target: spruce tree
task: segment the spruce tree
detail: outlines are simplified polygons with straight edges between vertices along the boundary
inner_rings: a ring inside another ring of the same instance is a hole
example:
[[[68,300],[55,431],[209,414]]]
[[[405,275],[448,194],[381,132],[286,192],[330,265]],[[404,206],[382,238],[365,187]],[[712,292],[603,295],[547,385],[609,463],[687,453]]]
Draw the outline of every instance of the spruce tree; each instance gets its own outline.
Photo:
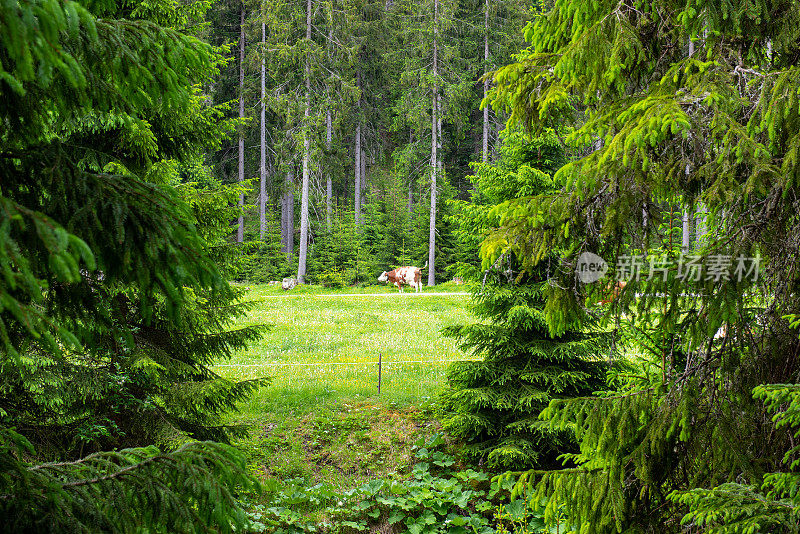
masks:
[[[174,447],[193,439],[226,439],[232,430],[221,423],[220,415],[260,384],[221,379],[209,365],[258,336],[258,329],[228,331],[231,321],[243,311],[217,262],[236,189],[224,191],[204,180],[201,150],[215,148],[233,126],[219,119],[225,110],[209,105],[196,88],[213,80],[220,52],[190,34],[201,25],[206,4],[88,3],[18,0],[0,6],[0,46],[4,69],[0,75],[0,273],[0,433],[0,498],[4,519],[13,519],[17,531],[161,530],[243,529],[247,520],[233,496],[235,483],[250,484],[242,459],[231,447],[193,443],[165,455],[151,448],[78,456],[105,447],[158,444]],[[33,455],[56,461],[37,465]]]
[[[219,415],[260,384],[256,381],[234,383],[220,378],[208,368],[214,358],[225,357],[259,335],[256,327],[229,333],[226,329],[245,310],[235,303],[238,293],[227,284],[209,251],[222,243],[225,221],[231,215],[224,192],[213,186],[200,189],[174,187],[184,179],[198,178],[200,149],[215,146],[231,125],[219,122],[220,110],[206,106],[191,84],[214,76],[217,55],[211,47],[174,29],[142,20],[130,26],[110,18],[93,20],[91,13],[69,4],[87,19],[77,38],[58,33],[53,38],[85,64],[78,67],[80,75],[104,77],[127,87],[135,84],[127,76],[152,76],[151,67],[162,77],[138,87],[127,102],[96,79],[96,86],[75,79],[75,93],[84,97],[76,103],[61,94],[61,80],[28,79],[17,89],[6,86],[3,93],[13,102],[23,90],[64,118],[57,123],[53,114],[37,117],[34,107],[4,108],[10,121],[23,120],[28,129],[13,129],[3,147],[3,197],[9,207],[5,227],[20,259],[12,260],[10,272],[30,273],[24,287],[12,281],[3,292],[20,310],[11,314],[4,354],[10,358],[36,354],[36,363],[20,358],[4,374],[2,403],[7,423],[15,425],[31,439],[56,450],[69,451],[161,443],[180,435],[200,439],[225,439],[229,432],[218,422]],[[95,48],[112,56],[114,39],[123,39],[132,58],[119,73],[110,57],[104,71]],[[62,260],[48,259],[47,247],[82,247]],[[150,58],[152,50],[173,47],[174,56]],[[26,308],[41,317],[41,331],[35,321],[25,319]],[[52,239],[35,228],[47,224],[56,235]],[[199,62],[188,78],[182,62]],[[103,36],[91,34],[98,24],[104,27]],[[89,261],[82,270],[78,261]]]
[[[573,319],[573,327],[556,333],[550,328],[546,306],[549,295],[558,290],[552,287],[547,262],[525,272],[519,272],[512,255],[489,267],[473,293],[474,311],[480,320],[476,324],[448,327],[444,334],[457,339],[461,348],[483,358],[477,362],[462,362],[452,365],[448,371],[448,387],[442,397],[445,414],[443,425],[446,430],[466,443],[465,452],[471,456],[487,460],[492,467],[513,468],[554,465],[558,455],[574,448],[574,441],[567,431],[549,429],[538,420],[538,415],[552,399],[586,395],[603,387],[611,349],[610,333],[591,330],[597,321],[587,311]],[[505,136],[498,162],[479,164],[473,180],[477,187],[472,204],[461,203],[461,234],[482,235],[498,222],[491,215],[494,207],[520,195],[542,194],[556,189],[551,174],[564,162],[564,154],[553,133],[530,141],[522,132],[508,131]],[[473,238],[473,256],[477,258],[477,244]]]
[[[638,254],[671,266],[664,275],[633,278],[614,304],[611,321],[625,312],[638,330],[637,352],[644,360],[617,390],[594,398],[552,401],[542,415],[552,429],[572,429],[581,447],[573,469],[528,472],[519,485],[547,498],[547,515],[567,513],[574,528],[582,532],[678,532],[692,499],[667,499],[667,494],[733,483],[759,486],[765,474],[786,471],[782,453],[791,447],[790,436],[774,427],[765,408],[750,393],[761,384],[798,382],[800,372],[795,355],[800,345],[783,316],[797,313],[798,270],[797,189],[800,108],[797,104],[799,3],[786,1],[723,2],[666,0],[626,2],[602,1],[557,1],[529,25],[525,34],[531,45],[514,63],[496,72],[495,104],[510,109],[513,121],[536,133],[556,123],[572,127],[562,141],[578,156],[556,174],[563,187],[556,193],[513,201],[498,212],[501,224],[483,245],[487,262],[511,249],[525,266],[535,266],[554,250],[562,250],[565,264],[574,266],[578,250],[591,250],[622,271],[625,259]],[[681,278],[680,215],[687,206],[703,220],[703,237],[690,252],[705,269],[698,280]],[[578,286],[552,308],[567,311],[582,303],[588,291]],[[708,266],[730,259],[732,266],[723,276],[709,276]],[[745,265],[741,277],[735,272],[739,258]],[[723,324],[725,336],[714,337]]]
[[[448,370],[448,386],[442,397],[443,408],[446,412],[442,425],[450,434],[466,443],[464,450],[469,456],[486,460],[489,466],[509,469],[554,466],[558,455],[575,449],[574,439],[568,431],[550,429],[538,419],[539,413],[554,399],[587,395],[604,387],[611,342],[610,333],[589,331],[593,322],[587,314],[580,329],[568,330],[558,335],[551,335],[545,309],[549,287],[546,270],[524,274],[519,280],[499,269],[489,272],[486,281],[473,292],[473,311],[482,322],[446,328],[444,334],[457,339],[461,349],[483,357],[482,361],[454,363]]]
[[[159,532],[240,532],[251,524],[238,502],[236,491],[255,489],[254,481],[247,475],[244,458],[230,446],[217,443],[188,443],[171,452],[161,453],[154,447],[94,453],[84,458],[70,462],[33,463],[28,457],[33,451],[32,444],[17,432],[0,427],[0,514],[4,522],[1,528],[4,532],[24,533],[57,532],[106,532],[123,534],[136,531]]]

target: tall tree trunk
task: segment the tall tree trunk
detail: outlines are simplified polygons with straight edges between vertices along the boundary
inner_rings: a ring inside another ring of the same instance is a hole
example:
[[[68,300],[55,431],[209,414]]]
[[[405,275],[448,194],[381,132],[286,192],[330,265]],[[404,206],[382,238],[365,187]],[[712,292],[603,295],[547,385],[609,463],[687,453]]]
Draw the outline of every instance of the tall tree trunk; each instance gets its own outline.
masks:
[[[361,190],[361,200],[360,202],[362,210],[364,209],[367,186],[366,175],[366,170],[367,156],[366,152],[363,148],[365,144],[363,138],[363,128],[362,131],[362,151],[360,160],[361,166],[360,172],[361,180],[360,178]],[[363,214],[362,216],[362,222],[363,220]]]
[[[442,115],[443,117],[441,101],[443,97],[437,89],[437,108],[436,112],[437,118],[437,179],[442,180],[444,175],[443,168],[443,156],[444,152],[442,148],[443,144],[442,123]]]
[[[359,96],[357,113],[359,113],[355,136],[354,159],[355,157],[354,166],[355,183],[354,190],[354,216],[356,225],[361,225],[361,193],[362,185],[361,176],[362,163],[361,165],[362,145],[362,129],[360,113],[361,109],[361,97]],[[357,87],[361,90],[361,74],[359,70],[357,74]]]
[[[428,271],[428,286],[435,286],[435,249],[437,194],[437,176],[440,165],[440,161],[437,151],[439,146],[438,135],[440,128],[440,120],[438,116],[439,108],[438,61],[438,33],[439,11],[439,0],[434,0],[434,30],[433,53],[433,70],[434,84],[432,102],[432,117],[431,128],[432,132],[431,153],[431,194],[430,213]]]
[[[489,140],[489,106],[484,104],[483,115],[483,127],[482,150],[482,160],[485,164],[488,160]],[[488,72],[489,62],[489,0],[485,0],[484,25],[484,72]],[[484,101],[488,95],[489,87],[489,81],[488,77],[484,79],[483,90]]]
[[[286,255],[287,259],[291,259],[294,251],[294,195],[293,191],[294,183],[294,171],[288,171],[286,177],[286,191],[282,197],[282,237],[283,251]]]
[[[310,170],[309,166],[310,154],[310,136],[308,130],[308,125],[310,113],[311,82],[310,65],[306,56],[305,69],[305,83],[306,87],[303,135],[302,187],[301,196],[301,217],[298,271],[297,277],[298,283],[305,283],[306,266],[308,247],[309,221],[309,192]],[[311,35],[311,0],[307,0],[306,33],[306,38],[310,43]]]
[[[290,191],[287,197],[287,255],[290,259],[294,256],[295,233],[295,195],[293,191]],[[295,175],[293,171],[290,177],[292,184],[294,184]]]
[[[361,200],[361,147],[361,125],[359,121],[356,128],[355,137],[354,158],[355,156],[354,167],[354,215],[356,225],[360,224]]]
[[[239,51],[240,55],[239,60],[240,64],[239,73],[239,118],[244,119],[244,66],[245,44],[245,8],[242,4],[240,15],[240,28]],[[244,180],[244,133],[240,130],[239,134],[238,155],[238,182],[241,184]],[[238,205],[240,210],[238,221],[237,236],[237,242],[243,242],[244,232],[244,219],[243,215],[244,201],[244,193],[240,193]]]
[[[260,233],[260,240],[264,240],[267,225],[266,220],[266,205],[267,201],[266,184],[266,133],[265,110],[266,105],[265,100],[266,95],[265,84],[265,58],[262,56],[261,65],[261,87],[260,134],[260,184],[259,207]],[[262,54],[264,53],[266,36],[265,24],[262,19]],[[262,3],[262,18],[264,15],[264,7]]]
[[[332,176],[328,165],[326,175],[326,225],[329,232],[332,230],[332,217],[333,193]],[[330,157],[332,144],[332,114],[329,102],[329,106],[326,113],[326,146],[328,153],[328,157]],[[334,43],[334,24],[331,23],[328,34],[328,43]],[[333,58],[328,59],[333,63]],[[332,89],[329,93],[333,93]]]
[[[332,212],[332,177],[330,172],[328,170],[326,180],[326,220],[328,232],[332,228],[331,224]],[[332,142],[332,118],[330,109],[328,109],[326,117],[326,144],[328,152],[330,153]]]
[[[286,254],[287,248],[287,226],[286,199],[287,195],[284,191],[280,196],[280,221],[281,243],[281,252]],[[285,184],[288,183],[288,172],[285,180]]]

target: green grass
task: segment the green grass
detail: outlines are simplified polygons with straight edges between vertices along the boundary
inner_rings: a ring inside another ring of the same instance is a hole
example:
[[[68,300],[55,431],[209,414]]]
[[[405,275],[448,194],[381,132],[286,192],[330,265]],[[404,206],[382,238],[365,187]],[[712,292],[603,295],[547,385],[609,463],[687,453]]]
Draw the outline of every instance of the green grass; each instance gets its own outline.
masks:
[[[258,393],[244,411],[256,411],[258,404],[278,399],[287,406],[321,401],[337,397],[369,397],[377,394],[378,358],[382,358],[382,398],[389,402],[420,404],[440,392],[449,360],[466,358],[452,340],[443,338],[439,332],[443,327],[473,321],[468,307],[469,297],[461,294],[433,295],[384,292],[381,286],[372,292],[351,296],[339,296],[314,290],[303,292],[285,292],[272,286],[253,286],[246,297],[256,304],[243,324],[272,324],[270,331],[258,342],[216,370],[223,376],[235,379],[271,376],[273,385]]]
[[[405,474],[413,463],[413,444],[421,436],[428,436],[441,431],[440,425],[430,419],[430,415],[411,406],[399,407],[388,404],[378,399],[354,400],[339,398],[337,403],[325,403],[312,410],[288,411],[275,411],[262,414],[249,439],[240,442],[236,445],[248,453],[252,470],[264,480],[274,480],[279,484],[292,480],[301,479],[312,485],[323,481],[339,491],[347,490],[372,479]]]
[[[237,445],[249,452],[253,469],[265,478],[283,480],[298,478],[327,483],[345,490],[369,479],[405,472],[411,466],[412,444],[421,436],[441,431],[431,412],[437,396],[444,385],[448,360],[468,358],[449,340],[440,335],[442,327],[475,321],[469,309],[470,296],[453,293],[465,291],[464,286],[437,287],[418,294],[398,294],[385,286],[329,291],[307,285],[288,292],[267,284],[251,286],[245,298],[255,305],[240,326],[264,323],[273,325],[262,339],[214,370],[231,379],[271,377],[272,382],[239,406],[240,412],[231,415],[229,421],[249,426],[252,435]],[[383,360],[381,395],[377,394],[378,354]]]

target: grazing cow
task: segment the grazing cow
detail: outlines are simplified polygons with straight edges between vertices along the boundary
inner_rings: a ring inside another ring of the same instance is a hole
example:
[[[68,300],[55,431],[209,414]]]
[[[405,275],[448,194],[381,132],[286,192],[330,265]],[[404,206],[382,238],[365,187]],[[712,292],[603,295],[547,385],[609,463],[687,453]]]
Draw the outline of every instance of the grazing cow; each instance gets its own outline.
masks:
[[[402,284],[407,284],[417,291],[421,291],[421,269],[413,266],[404,266],[388,272],[384,271],[378,278],[378,281],[394,283],[399,290],[403,292]]]

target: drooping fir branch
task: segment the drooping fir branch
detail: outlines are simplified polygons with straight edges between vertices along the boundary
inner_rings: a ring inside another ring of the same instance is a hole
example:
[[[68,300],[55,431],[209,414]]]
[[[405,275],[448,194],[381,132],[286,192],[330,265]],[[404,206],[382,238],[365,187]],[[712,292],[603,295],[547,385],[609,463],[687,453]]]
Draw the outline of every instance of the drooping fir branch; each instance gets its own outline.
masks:
[[[18,346],[21,337],[34,336],[52,351],[58,351],[62,343],[74,348],[80,347],[80,343],[69,330],[58,324],[42,310],[43,292],[46,286],[43,274],[31,262],[23,243],[28,240],[40,243],[42,250],[41,258],[51,267],[51,277],[62,282],[73,282],[79,280],[81,261],[89,268],[95,268],[95,258],[84,241],[66,231],[62,226],[51,219],[3,196],[0,189],[0,257],[3,275],[0,279],[0,305],[10,315],[0,316],[0,335],[3,351],[15,357],[19,357]]]
[[[153,447],[96,453],[76,461],[32,465],[20,459],[34,452],[29,442],[16,432],[3,428],[0,433],[0,511],[4,519],[3,529],[18,532],[32,532],[37,530],[83,532],[101,531],[127,533],[144,526],[154,532],[215,530],[221,532],[235,532],[247,527],[247,518],[236,498],[236,492],[254,489],[256,482],[247,475],[244,458],[231,447],[214,443],[188,443],[171,453],[162,453]]]
[[[0,76],[0,115],[7,126],[0,149],[0,173],[3,177],[0,219],[0,334],[3,340],[0,356],[4,370],[0,385],[0,419],[37,443],[42,456],[75,457],[85,448],[132,446],[174,439],[227,439],[233,430],[220,422],[220,415],[264,382],[224,380],[207,368],[214,359],[225,358],[257,337],[259,328],[226,331],[244,308],[214,261],[222,256],[208,251],[220,243],[220,231],[231,215],[206,197],[187,195],[173,186],[199,172],[202,149],[216,146],[231,128],[218,107],[207,106],[195,87],[217,73],[219,51],[174,27],[200,12],[171,14],[167,4],[147,7],[101,5],[90,5],[107,16],[101,19],[77,3],[22,0],[0,6],[0,40],[9,57]]]
[[[673,492],[668,496],[671,501],[689,509],[680,523],[697,525],[714,534],[731,534],[743,532],[800,532],[800,502],[797,491],[800,478],[796,471],[798,465],[797,454],[800,447],[792,446],[784,456],[784,471],[770,473],[764,476],[761,486],[730,482],[709,489],[701,488]],[[785,429],[790,431],[795,439],[800,435],[800,387],[796,384],[774,384],[756,387],[753,393],[755,398],[763,400],[773,415],[776,430]]]

